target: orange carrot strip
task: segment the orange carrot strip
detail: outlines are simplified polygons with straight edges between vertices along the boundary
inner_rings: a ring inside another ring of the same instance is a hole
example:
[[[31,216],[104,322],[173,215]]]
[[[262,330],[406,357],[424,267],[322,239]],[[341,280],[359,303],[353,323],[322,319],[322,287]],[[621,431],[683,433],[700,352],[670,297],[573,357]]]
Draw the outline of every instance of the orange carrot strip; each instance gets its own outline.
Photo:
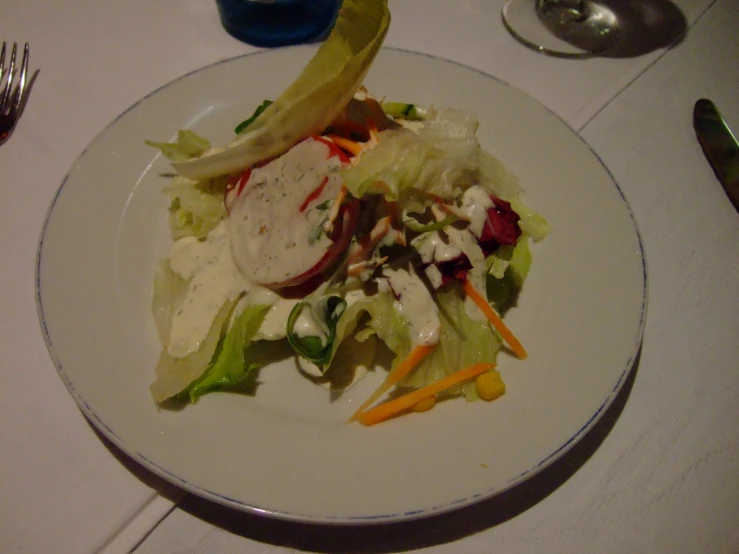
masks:
[[[426,386],[400,397],[377,406],[359,415],[359,421],[364,425],[373,425],[382,422],[411,408],[420,401],[433,396],[453,386],[473,378],[492,369],[495,364],[479,363],[466,368]]]
[[[356,142],[337,135],[332,134],[327,136],[338,146],[351,154],[355,156],[361,152],[363,145]]]
[[[404,377],[422,361],[433,349],[435,345],[416,345],[406,358],[390,371],[385,380],[374,392],[356,411],[349,419],[347,423],[357,420],[364,411]]]
[[[526,359],[527,353],[522,345],[505,324],[501,318],[492,308],[484,298],[479,294],[467,279],[464,283],[464,291],[484,313],[489,321],[520,359]]]

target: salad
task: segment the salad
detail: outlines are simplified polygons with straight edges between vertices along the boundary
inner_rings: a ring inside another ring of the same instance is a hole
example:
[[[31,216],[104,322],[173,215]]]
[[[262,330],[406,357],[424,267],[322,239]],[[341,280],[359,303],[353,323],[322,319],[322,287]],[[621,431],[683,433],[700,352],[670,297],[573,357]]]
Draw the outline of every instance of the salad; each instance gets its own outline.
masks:
[[[441,398],[463,396],[469,400],[498,398],[506,388],[495,366],[496,355],[505,344],[520,359],[527,353],[500,317],[514,302],[531,265],[530,240],[539,241],[549,232],[547,222],[524,204],[515,177],[478,143],[476,115],[449,107],[420,106],[376,98],[360,85],[387,32],[390,18],[385,1],[345,0],[331,35],[292,86],[274,101],[265,100],[250,117],[236,126],[234,141],[218,149],[191,130],[181,130],[173,143],[147,142],[168,157],[177,173],[165,190],[170,197],[169,224],[174,242],[167,257],[159,262],[154,279],[153,313],[163,348],[150,392],[158,404],[174,398],[191,403],[212,390],[241,390],[258,371],[264,341],[285,341],[293,351],[303,377],[338,390],[348,388],[376,365],[376,353],[385,348],[394,358],[384,382],[350,418],[369,426],[410,410],[424,411]],[[371,407],[388,393],[394,398]]]

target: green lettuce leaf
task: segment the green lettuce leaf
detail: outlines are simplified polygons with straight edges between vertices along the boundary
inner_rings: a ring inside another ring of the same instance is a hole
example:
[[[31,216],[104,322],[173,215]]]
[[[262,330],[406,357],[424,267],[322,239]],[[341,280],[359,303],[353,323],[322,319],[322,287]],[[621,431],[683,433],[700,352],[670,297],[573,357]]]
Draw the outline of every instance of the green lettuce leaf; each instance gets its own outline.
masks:
[[[175,312],[179,307],[186,296],[189,283],[189,280],[183,279],[171,269],[169,259],[164,258],[158,261],[155,269],[152,300],[152,311],[156,328],[162,347],[165,348],[169,345],[172,321]]]
[[[294,83],[252,122],[247,130],[223,149],[199,158],[173,163],[174,169],[182,175],[198,180],[237,172],[262,160],[282,154],[301,139],[320,132],[330,125],[358,90],[386,35],[390,22],[387,0],[344,0],[332,32]]]
[[[182,358],[177,358],[170,355],[165,347],[162,352],[158,363],[155,369],[156,379],[150,387],[150,392],[156,402],[162,402],[174,396],[183,390],[202,375],[206,371],[219,343],[223,330],[238,299],[234,298],[224,303],[214,320],[210,330],[198,350]]]
[[[435,111],[416,133],[407,129],[387,130],[378,133],[378,145],[363,153],[355,166],[342,170],[347,188],[357,197],[375,193],[383,194],[388,201],[401,201],[415,191],[422,191],[446,198],[453,198],[478,181],[478,163],[481,151],[476,135],[477,119],[472,113],[448,108]]]
[[[205,238],[227,214],[223,200],[225,181],[221,179],[214,179],[202,182],[196,182],[181,176],[175,176],[169,184],[164,188],[164,192],[170,196],[169,216],[168,221],[171,235],[174,241],[187,236],[194,236],[198,238]]]
[[[541,240],[549,234],[550,230],[549,224],[545,218],[527,206],[520,198],[517,197],[510,200],[512,209],[521,217],[518,224],[522,232],[531,237],[537,242]]]
[[[504,258],[498,258],[491,263],[491,270],[487,275],[486,286],[488,299],[500,313],[503,313],[515,304],[518,294],[529,271],[533,260],[527,237],[522,235],[514,249],[504,251]],[[497,255],[497,251],[488,258],[488,262]],[[497,264],[498,268],[497,272],[491,271]],[[502,263],[505,258],[508,258],[506,263]],[[504,266],[502,273],[499,269]]]
[[[394,297],[389,293],[379,293],[349,305],[342,314],[337,323],[332,357],[329,363],[330,368],[337,350],[344,339],[353,335],[359,342],[363,342],[372,336],[377,336],[396,355],[395,359],[396,363],[406,357],[412,348],[408,326],[397,313],[394,307]],[[365,322],[362,316],[366,314],[368,318]]]
[[[502,344],[501,340],[493,331],[487,321],[474,321],[467,315],[464,304],[464,295],[458,283],[450,283],[436,292],[435,297],[439,310],[442,326],[439,343],[434,349],[408,377],[401,381],[400,386],[418,388],[431,384],[453,373],[477,363],[495,363],[497,354]],[[445,394],[452,396],[463,393],[469,401],[478,398],[473,384],[459,385],[451,388]]]
[[[251,373],[259,368],[259,364],[249,363],[245,358],[245,351],[261,325],[270,306],[257,305],[247,306],[244,310],[233,322],[230,329],[220,343],[211,362],[205,372],[176,396],[180,399],[194,403],[203,395],[211,391],[233,389],[243,382]]]
[[[199,157],[209,149],[211,148],[211,144],[206,138],[202,137],[190,130],[180,130],[175,141],[171,143],[161,142],[145,141],[146,144],[159,149],[166,158],[173,162],[183,162],[193,158]]]

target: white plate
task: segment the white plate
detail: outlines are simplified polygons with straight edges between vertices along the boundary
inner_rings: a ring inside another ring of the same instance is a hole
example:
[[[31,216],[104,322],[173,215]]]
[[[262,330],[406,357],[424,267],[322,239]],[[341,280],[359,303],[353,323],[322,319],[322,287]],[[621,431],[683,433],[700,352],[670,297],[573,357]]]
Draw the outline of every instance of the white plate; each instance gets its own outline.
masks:
[[[540,471],[574,445],[605,411],[626,379],[640,345],[646,309],[646,274],[641,242],[630,209],[612,178],[591,149],[574,132],[534,100],[498,80],[461,65],[418,54],[383,48],[365,82],[371,91],[394,100],[458,107],[478,113],[480,141],[520,176],[530,204],[551,222],[551,236],[533,248],[535,260],[517,307],[506,318],[531,355],[523,362],[502,353],[498,363],[509,391],[494,403],[444,402],[428,413],[409,415],[372,428],[342,423],[381,377],[368,378],[334,403],[327,392],[303,380],[288,361],[265,369],[256,397],[214,393],[179,412],[158,410],[147,391],[160,350],[149,309],[154,264],[171,243],[166,228],[167,199],[161,192],[169,165],[142,141],[172,138],[177,129],[189,127],[220,143],[232,136],[232,128],[266,98],[274,98],[298,75],[316,48],[299,47],[259,53],[222,62],[177,79],[138,102],[103,131],[73,165],[52,204],[40,241],[37,274],[38,309],[44,336],[60,376],[86,416],[121,449],[150,470],[192,492],[235,508],[292,520],[335,523],[362,523],[401,520],[444,512],[495,495]]]

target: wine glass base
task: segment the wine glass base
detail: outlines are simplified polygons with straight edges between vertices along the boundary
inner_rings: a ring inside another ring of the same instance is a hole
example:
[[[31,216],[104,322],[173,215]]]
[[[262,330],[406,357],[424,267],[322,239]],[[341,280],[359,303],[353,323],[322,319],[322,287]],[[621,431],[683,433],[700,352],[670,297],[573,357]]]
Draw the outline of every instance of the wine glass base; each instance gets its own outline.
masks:
[[[521,43],[537,52],[552,56],[566,58],[578,58],[589,57],[609,50],[618,42],[621,33],[617,17],[607,6],[595,0],[585,0],[581,3],[583,10],[579,17],[573,16],[572,2],[567,2],[532,0],[509,0],[503,8],[502,17],[506,29]]]

